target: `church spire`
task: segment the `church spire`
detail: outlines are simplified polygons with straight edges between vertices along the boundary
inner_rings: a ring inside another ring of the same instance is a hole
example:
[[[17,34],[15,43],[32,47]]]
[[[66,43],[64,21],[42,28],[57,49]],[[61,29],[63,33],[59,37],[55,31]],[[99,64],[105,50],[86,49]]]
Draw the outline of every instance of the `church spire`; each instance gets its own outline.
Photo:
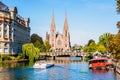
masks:
[[[68,24],[67,17],[67,13],[65,13],[65,17],[64,26],[64,30],[68,30]]]
[[[51,27],[52,29],[55,28],[55,24],[54,17],[54,10],[52,14],[52,18]]]

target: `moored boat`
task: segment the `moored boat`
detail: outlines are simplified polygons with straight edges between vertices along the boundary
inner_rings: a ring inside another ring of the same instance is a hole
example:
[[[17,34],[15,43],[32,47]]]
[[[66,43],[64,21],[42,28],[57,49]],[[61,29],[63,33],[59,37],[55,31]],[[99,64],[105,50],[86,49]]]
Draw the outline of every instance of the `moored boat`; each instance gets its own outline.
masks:
[[[54,66],[54,63],[42,62],[43,63],[40,62],[36,62],[33,67],[34,68],[39,68],[43,69],[48,68]]]
[[[108,59],[106,65],[108,69],[115,69],[115,63],[112,59]]]
[[[107,64],[106,65],[107,59],[108,58],[93,58],[95,59],[91,59],[89,62],[89,68],[92,69],[105,69]]]

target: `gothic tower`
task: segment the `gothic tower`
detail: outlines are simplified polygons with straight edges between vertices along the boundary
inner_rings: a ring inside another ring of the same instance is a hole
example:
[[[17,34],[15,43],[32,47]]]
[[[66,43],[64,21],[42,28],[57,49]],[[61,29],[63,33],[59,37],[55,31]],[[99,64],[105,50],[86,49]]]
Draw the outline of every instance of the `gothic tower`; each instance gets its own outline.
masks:
[[[51,45],[51,50],[57,52],[66,52],[70,51],[71,46],[70,45],[70,36],[68,26],[67,16],[65,13],[65,19],[64,23],[63,34],[57,33],[56,32],[56,28],[54,18],[54,12],[52,15],[52,20],[50,28],[50,34],[46,33],[46,39],[50,41],[49,42]]]
[[[55,46],[56,38],[56,30],[54,18],[54,11],[52,14],[52,20],[50,29],[50,33],[49,37],[50,35],[49,41],[53,50],[55,50]]]
[[[65,51],[70,51],[70,46],[71,48],[70,43],[70,38],[69,31],[67,18],[67,14],[65,14],[65,19],[64,24],[63,33],[64,45]]]

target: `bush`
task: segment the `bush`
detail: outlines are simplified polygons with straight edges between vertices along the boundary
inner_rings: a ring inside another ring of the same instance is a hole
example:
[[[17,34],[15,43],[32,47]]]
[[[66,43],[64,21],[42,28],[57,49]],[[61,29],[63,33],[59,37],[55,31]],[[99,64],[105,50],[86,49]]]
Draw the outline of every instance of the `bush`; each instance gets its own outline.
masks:
[[[25,54],[21,53],[15,58],[18,60],[24,59]]]
[[[10,56],[8,55],[2,55],[2,59],[3,61],[7,60],[11,60]]]
[[[14,60],[17,59],[13,56],[9,56],[10,58],[10,60]]]

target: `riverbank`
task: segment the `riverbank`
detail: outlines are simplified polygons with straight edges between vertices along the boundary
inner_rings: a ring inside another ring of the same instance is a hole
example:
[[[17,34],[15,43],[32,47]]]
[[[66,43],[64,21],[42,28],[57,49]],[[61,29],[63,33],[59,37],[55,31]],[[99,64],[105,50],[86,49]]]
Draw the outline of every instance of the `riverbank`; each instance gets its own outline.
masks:
[[[26,62],[30,60],[26,59],[22,59],[20,60],[6,60],[1,62],[0,60],[0,63],[11,63],[22,62]]]
[[[81,79],[86,80],[90,79],[88,80],[94,80],[92,79],[99,80],[116,80],[116,74],[110,70],[109,71],[105,70],[89,70],[88,67],[88,62],[82,62],[80,57],[59,57],[61,58],[56,58],[56,60],[51,60],[51,61],[55,62],[55,66],[52,67],[44,70],[42,69],[34,69],[31,65],[30,67],[28,61],[27,63],[23,62],[22,63],[4,64],[2,66],[0,74],[0,80],[27,80],[25,79],[30,80],[39,80],[37,79],[44,80],[79,80]],[[119,80],[120,78],[117,78],[117,80]],[[46,60],[49,61],[50,61],[50,60]]]
[[[116,64],[116,72],[120,74],[120,64]]]

